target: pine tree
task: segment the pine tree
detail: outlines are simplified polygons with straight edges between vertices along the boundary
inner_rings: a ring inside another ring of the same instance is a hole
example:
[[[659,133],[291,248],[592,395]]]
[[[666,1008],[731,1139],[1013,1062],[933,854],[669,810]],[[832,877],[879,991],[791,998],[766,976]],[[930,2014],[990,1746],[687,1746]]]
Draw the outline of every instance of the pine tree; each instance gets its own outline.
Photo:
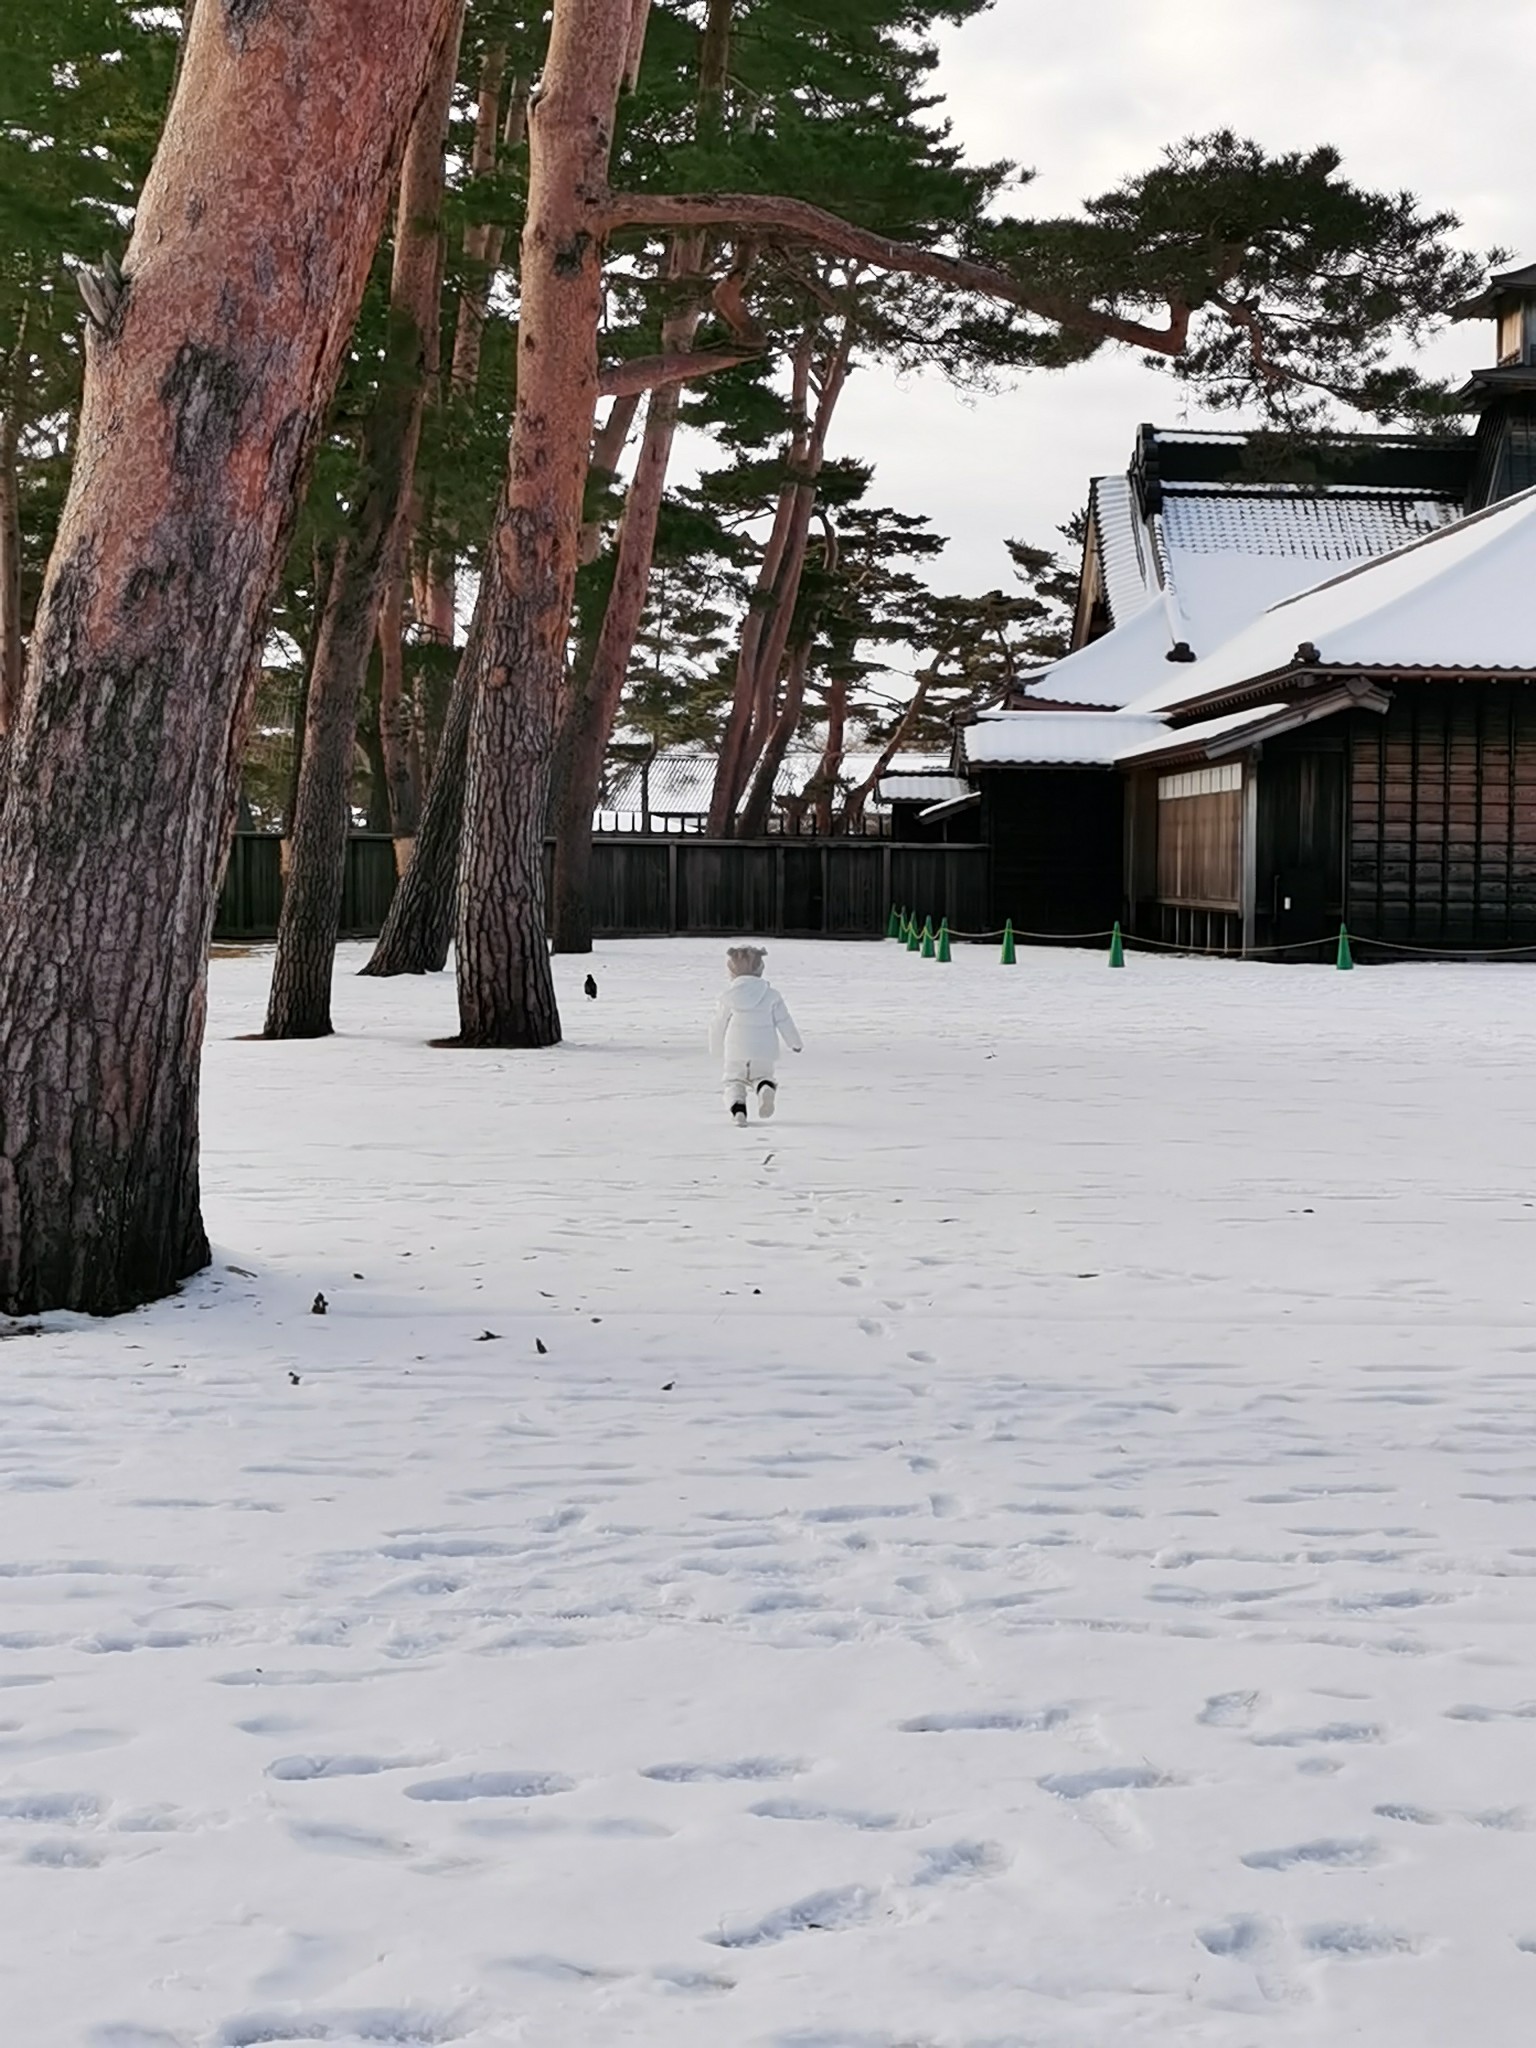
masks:
[[[0,857],[9,913],[0,936],[0,1309],[13,1314],[60,1307],[109,1313],[166,1292],[208,1258],[198,1199],[197,1104],[208,943],[220,870],[234,816],[243,730],[307,456],[322,421],[383,217],[400,148],[448,14],[447,0],[408,0],[366,26],[353,0],[312,0],[303,13],[267,9],[235,28],[211,5],[195,11],[176,95],[121,265],[96,279],[75,465],[40,601],[0,815]],[[293,91],[293,82],[340,77],[348,90]],[[346,166],[347,206],[335,204],[336,165]],[[265,178],[240,174],[259,155]]]

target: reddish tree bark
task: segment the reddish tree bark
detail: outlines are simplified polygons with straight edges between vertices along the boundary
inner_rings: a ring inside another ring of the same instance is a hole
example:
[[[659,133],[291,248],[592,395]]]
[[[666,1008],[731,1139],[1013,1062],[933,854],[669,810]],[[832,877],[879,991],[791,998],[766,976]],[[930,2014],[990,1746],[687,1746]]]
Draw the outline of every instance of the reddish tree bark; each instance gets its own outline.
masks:
[[[380,656],[379,734],[388,799],[389,829],[394,839],[397,874],[403,874],[408,866],[420,815],[419,755],[414,709],[407,690],[404,664],[405,580],[401,546],[397,545],[396,559],[387,576],[379,617],[378,640]]]
[[[473,679],[479,660],[490,585],[489,571],[482,580],[470,631],[449,698],[437,754],[410,861],[400,879],[372,956],[359,973],[378,977],[441,971],[446,964],[455,922],[456,877],[461,845],[469,727],[473,701]]]
[[[451,94],[456,80],[463,0],[456,0],[455,14],[406,144],[397,211],[386,346],[373,399],[361,434],[362,489],[340,542],[312,659],[302,757],[264,1035],[270,1038],[318,1037],[331,1034],[330,995],[351,819],[349,789],[359,707],[386,587],[396,562],[428,383],[436,368],[442,254],[443,150]]]
[[[833,413],[848,376],[853,338],[852,321],[847,320],[820,374],[814,414],[809,407],[815,377],[812,342],[807,335],[796,353],[792,402],[796,424],[787,458],[788,478],[781,493],[752,604],[743,628],[735,688],[711,800],[709,830],[720,838],[731,834],[737,809],[775,723],[777,689],[797,605],[817,487]]]
[[[11,730],[19,707],[23,672],[23,646],[21,624],[21,535],[18,464],[19,404],[8,402],[0,417],[0,743]]]
[[[613,582],[593,658],[577,685],[560,726],[553,767],[550,824],[555,839],[552,934],[555,952],[591,952],[590,874],[593,818],[606,750],[619,707],[645,605],[666,478],[677,426],[680,385],[670,384],[650,392],[639,456],[624,506]],[[663,351],[681,354],[689,349],[702,313],[696,304],[674,314],[663,326]],[[703,258],[702,237],[679,237],[669,254],[668,273],[674,280],[694,274]]]
[[[465,229],[462,249],[469,269],[458,299],[448,377],[448,396],[453,404],[472,404],[477,389],[491,290],[501,261],[506,229],[500,223],[474,222]],[[526,136],[527,87],[513,78],[503,125],[502,100],[506,84],[506,46],[492,45],[482,59],[477,96],[476,123],[469,164],[470,179],[481,182],[496,173],[499,152],[520,148]],[[418,624],[428,640],[451,647],[456,633],[457,596],[456,535],[450,530],[438,530],[416,561],[416,609]],[[413,531],[420,526],[420,506],[415,506],[412,519]]]
[[[457,938],[460,1041],[467,1045],[534,1046],[554,1044],[561,1034],[544,929],[543,839],[552,745],[578,557],[579,530],[598,388],[597,336],[603,301],[601,220],[618,92],[632,25],[633,0],[556,0],[541,93],[531,113],[529,195],[522,245],[517,394],[507,482],[491,542],[499,593],[487,619],[484,651],[475,666]]]
[[[810,786],[815,812],[815,830],[818,836],[831,836],[833,829],[833,804],[845,750],[849,688],[847,675],[834,673],[827,688],[826,729],[822,753]]]
[[[737,835],[746,838],[762,837],[768,829],[775,783],[803,710],[814,639],[814,628],[809,636],[800,638],[787,654],[782,695],[737,824]]]
[[[35,625],[0,824],[0,1310],[114,1312],[164,1293],[208,1260],[198,1184],[198,1086],[211,915],[235,806],[244,729],[269,606],[295,516],[306,464],[351,331],[405,134],[447,22],[450,0],[405,0],[385,11],[356,0],[205,1],[196,11],[164,136],[137,210],[121,297],[89,344],[77,459]]]

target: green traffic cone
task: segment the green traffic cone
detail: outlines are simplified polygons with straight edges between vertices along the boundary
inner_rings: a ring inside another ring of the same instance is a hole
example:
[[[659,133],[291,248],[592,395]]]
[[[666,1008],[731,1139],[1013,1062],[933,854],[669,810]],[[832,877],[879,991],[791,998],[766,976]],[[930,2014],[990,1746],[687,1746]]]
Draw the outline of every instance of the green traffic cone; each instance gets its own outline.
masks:
[[[937,938],[936,960],[945,965],[951,962],[951,950],[949,929],[947,918],[942,919]]]
[[[914,915],[908,919],[906,944],[908,952],[915,952],[919,950],[921,939],[921,934]]]
[[[1117,920],[1113,926],[1108,964],[1113,969],[1121,969],[1125,966],[1121,927]]]
[[[1346,926],[1341,922],[1339,934],[1336,961],[1337,970],[1351,970],[1354,966],[1350,942]]]
[[[1016,964],[1015,938],[1011,918],[1005,921],[1000,964],[1012,966]]]
[[[931,918],[925,918],[921,941],[921,956],[925,959],[935,959],[935,943]]]
[[[901,936],[902,930],[902,920],[894,903],[890,908],[886,938],[897,938]]]

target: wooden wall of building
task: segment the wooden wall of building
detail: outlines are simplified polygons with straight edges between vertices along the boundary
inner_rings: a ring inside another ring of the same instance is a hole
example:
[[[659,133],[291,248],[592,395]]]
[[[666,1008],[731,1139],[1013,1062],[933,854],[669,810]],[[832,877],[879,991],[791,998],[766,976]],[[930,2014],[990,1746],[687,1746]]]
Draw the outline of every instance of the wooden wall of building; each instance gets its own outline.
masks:
[[[1241,907],[1242,873],[1242,765],[1236,762],[1159,774],[1157,789],[1157,895],[1161,904],[1236,911]]]
[[[1393,683],[1393,702],[1385,716],[1356,712],[1350,721],[1347,850],[1347,916],[1352,932],[1427,947],[1466,948],[1536,945],[1536,684],[1470,681],[1461,683]]]
[[[1010,918],[1019,931],[1065,936],[1106,930],[1124,912],[1122,776],[1114,768],[1002,766],[972,769],[972,778],[982,792],[981,813],[969,812],[977,835],[991,847],[991,921],[994,929]]]

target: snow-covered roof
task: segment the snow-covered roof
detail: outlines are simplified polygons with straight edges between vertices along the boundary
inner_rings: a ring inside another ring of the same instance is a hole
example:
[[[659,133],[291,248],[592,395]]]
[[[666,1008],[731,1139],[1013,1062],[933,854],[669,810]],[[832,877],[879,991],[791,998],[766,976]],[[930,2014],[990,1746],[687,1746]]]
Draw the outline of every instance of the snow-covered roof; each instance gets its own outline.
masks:
[[[1183,636],[1171,627],[1165,595],[1159,590],[1134,618],[1028,678],[1030,693],[1037,698],[1104,710],[1115,710],[1150,689],[1176,639]]]
[[[967,796],[968,784],[959,775],[905,771],[894,771],[881,778],[876,787],[876,799],[883,804],[902,802],[940,803]]]
[[[1445,526],[1459,515],[1456,503],[1439,495],[1333,487],[1324,493],[1288,487],[1164,485],[1162,510],[1152,521],[1164,583],[1182,626],[1178,635],[1200,655],[1213,649],[1262,611],[1317,581],[1330,568],[1373,559]]]
[[[961,731],[965,762],[970,766],[1015,765],[1109,766],[1135,744],[1167,737],[1166,721],[1160,717],[1124,713],[1032,710],[989,712]]]
[[[707,814],[719,757],[711,751],[678,748],[657,752],[644,775],[639,764],[616,767],[610,774],[597,808],[600,816],[640,816],[643,809],[660,816],[693,816]],[[798,794],[818,771],[823,756],[818,748],[800,748],[787,753],[775,779],[775,795]],[[877,766],[879,753],[865,749],[844,755],[839,776],[840,786],[856,786]],[[916,750],[897,757],[917,771],[942,771],[949,768],[949,755]]]
[[[1115,758],[1122,764],[1134,763],[1140,757],[1165,751],[1176,742],[1180,747],[1204,748],[1246,733],[1249,728],[1267,724],[1287,709],[1282,703],[1268,703],[1258,706],[1248,706],[1237,712],[1173,730],[1163,719],[1154,719],[1155,734],[1138,738],[1119,752]],[[1115,722],[1145,723],[1140,713],[1118,713]]]
[[[1157,581],[1135,489],[1128,475],[1115,475],[1096,478],[1091,483],[1092,508],[1105,597],[1114,627],[1121,627],[1156,600]]]
[[[1212,651],[1263,611],[1315,583],[1329,568],[1371,560],[1455,522],[1460,503],[1450,490],[1332,484],[1317,486],[1212,481],[1160,483],[1156,511],[1147,515],[1130,476],[1095,478],[1091,498],[1095,540],[1111,630],[1026,679],[1033,696],[1074,706],[1117,708],[1135,703],[1159,687],[1160,664],[1179,642],[1202,654]]]
[[[1163,676],[1133,706],[1143,713],[1196,703],[1292,669],[1536,672],[1536,620],[1529,595],[1536,586],[1536,489],[1530,489],[1273,605],[1204,658]],[[1316,651],[1298,660],[1301,647]]]

